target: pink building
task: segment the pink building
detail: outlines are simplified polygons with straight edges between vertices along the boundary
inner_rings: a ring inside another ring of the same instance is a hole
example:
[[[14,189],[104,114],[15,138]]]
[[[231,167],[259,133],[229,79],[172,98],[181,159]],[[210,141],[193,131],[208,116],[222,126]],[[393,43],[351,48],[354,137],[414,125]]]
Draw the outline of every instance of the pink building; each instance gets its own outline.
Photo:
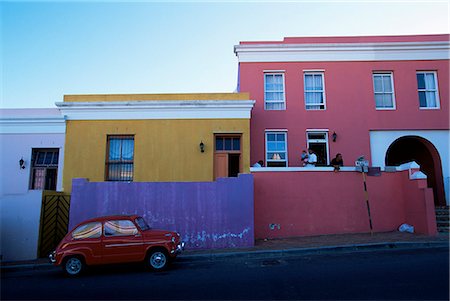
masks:
[[[414,161],[420,165],[420,170],[426,175],[427,186],[432,189],[435,205],[446,205],[449,201],[449,68],[450,50],[449,35],[418,35],[411,36],[331,37],[312,37],[286,38],[281,41],[242,42],[234,48],[239,61],[239,76],[238,91],[250,92],[250,98],[256,100],[251,119],[251,159],[252,163],[262,160],[267,168],[253,169],[255,177],[255,229],[257,237],[265,235],[265,229],[258,234],[258,218],[261,225],[268,222],[269,218],[264,220],[258,212],[263,215],[275,208],[258,205],[267,202],[258,199],[258,171],[273,172],[299,172],[312,170],[302,167],[301,151],[312,148],[318,156],[318,166],[327,166],[337,153],[342,153],[345,166],[355,166],[355,160],[363,155],[371,167],[380,167],[383,172],[386,166],[395,166]],[[278,236],[333,233],[327,230],[309,231],[293,226],[296,231]],[[297,187],[315,187],[313,181],[330,180],[329,176],[319,177],[302,177],[307,183],[298,183]],[[287,183],[286,175],[274,175],[264,183]],[[362,232],[359,228],[350,227],[336,232]],[[379,229],[384,231],[394,227],[393,224]],[[280,192],[292,197],[294,193]],[[325,169],[316,166],[316,171]],[[389,197],[380,195],[381,200]],[[339,182],[344,178],[334,178]],[[383,190],[382,184],[376,188]]]

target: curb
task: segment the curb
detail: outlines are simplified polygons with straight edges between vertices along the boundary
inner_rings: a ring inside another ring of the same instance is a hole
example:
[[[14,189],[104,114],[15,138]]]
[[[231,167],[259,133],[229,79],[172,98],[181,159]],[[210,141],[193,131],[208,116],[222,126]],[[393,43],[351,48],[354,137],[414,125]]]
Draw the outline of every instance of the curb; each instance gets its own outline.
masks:
[[[317,255],[339,253],[364,252],[384,250],[426,249],[429,248],[449,248],[448,242],[384,242],[380,243],[356,244],[349,245],[300,248],[279,249],[265,250],[236,251],[200,254],[183,254],[178,257],[178,261],[211,261],[219,259],[233,259],[237,258],[250,259],[266,258],[309,255]],[[49,269],[56,268],[50,263],[29,263],[31,264],[6,265],[0,267],[1,271],[27,270]]]

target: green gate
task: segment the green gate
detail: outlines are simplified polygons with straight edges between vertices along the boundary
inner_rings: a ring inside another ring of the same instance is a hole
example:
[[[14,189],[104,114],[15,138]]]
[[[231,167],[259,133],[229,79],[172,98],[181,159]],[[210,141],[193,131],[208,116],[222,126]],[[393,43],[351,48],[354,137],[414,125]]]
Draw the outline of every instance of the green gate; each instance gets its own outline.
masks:
[[[48,191],[43,191],[41,212],[40,227],[38,251],[38,257],[46,257],[49,253],[55,249],[57,245],[68,232],[69,213],[70,203],[70,194],[62,192]]]

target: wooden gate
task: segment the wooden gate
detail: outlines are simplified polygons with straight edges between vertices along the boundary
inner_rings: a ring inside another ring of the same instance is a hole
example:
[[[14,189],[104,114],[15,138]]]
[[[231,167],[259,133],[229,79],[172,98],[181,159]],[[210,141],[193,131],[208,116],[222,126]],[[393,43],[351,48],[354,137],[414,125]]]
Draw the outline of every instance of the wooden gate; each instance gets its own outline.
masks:
[[[57,245],[68,232],[69,213],[70,203],[70,194],[53,191],[43,191],[39,238],[38,253],[38,257],[46,257],[49,253],[55,249]]]

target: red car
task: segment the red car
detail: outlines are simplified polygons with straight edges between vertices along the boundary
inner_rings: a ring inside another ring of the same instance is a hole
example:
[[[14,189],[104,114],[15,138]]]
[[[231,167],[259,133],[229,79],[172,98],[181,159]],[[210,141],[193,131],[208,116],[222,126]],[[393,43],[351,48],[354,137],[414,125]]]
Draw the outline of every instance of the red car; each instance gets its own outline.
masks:
[[[134,262],[144,261],[151,269],[160,270],[166,268],[170,260],[175,258],[184,248],[184,243],[177,232],[151,229],[143,218],[137,215],[127,216],[108,216],[91,219],[79,224],[63,238],[55,250],[49,256],[50,261],[57,266],[61,266],[66,273],[72,276],[80,274],[86,266],[95,265]]]

